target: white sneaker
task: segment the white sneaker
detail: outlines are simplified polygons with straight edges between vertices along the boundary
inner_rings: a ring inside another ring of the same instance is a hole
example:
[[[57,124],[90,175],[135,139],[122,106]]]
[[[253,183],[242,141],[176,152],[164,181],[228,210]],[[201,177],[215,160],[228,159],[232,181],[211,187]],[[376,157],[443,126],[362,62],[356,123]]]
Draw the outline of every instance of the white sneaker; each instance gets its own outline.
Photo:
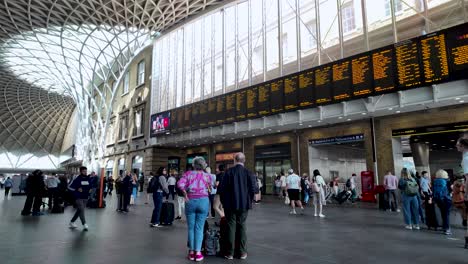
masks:
[[[83,226],[83,230],[86,231],[88,231],[89,227],[87,224],[84,224]]]
[[[419,225],[415,225],[414,224],[413,229],[418,230],[420,230],[420,226]]]
[[[325,215],[321,214],[319,214],[320,219],[321,218],[325,218]]]
[[[291,210],[289,214],[296,215],[297,214],[295,210],[292,210],[292,212]]]
[[[301,208],[301,210],[300,214],[303,215],[304,215],[304,208]]]
[[[70,222],[69,227],[71,229],[76,229],[77,227],[77,226],[74,222]]]
[[[316,213],[315,212],[314,217],[317,217],[319,215]]]
[[[406,225],[405,228],[409,230],[412,230],[413,229],[411,225]]]
[[[397,209],[396,212],[399,212],[397,213],[401,212],[400,209]]]

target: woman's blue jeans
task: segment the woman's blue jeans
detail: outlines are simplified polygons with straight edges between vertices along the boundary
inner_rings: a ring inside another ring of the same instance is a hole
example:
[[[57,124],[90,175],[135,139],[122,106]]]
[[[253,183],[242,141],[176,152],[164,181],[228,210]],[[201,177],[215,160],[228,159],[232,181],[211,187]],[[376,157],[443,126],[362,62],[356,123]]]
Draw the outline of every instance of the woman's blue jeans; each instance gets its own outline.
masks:
[[[162,206],[163,200],[163,193],[161,192],[154,192],[153,195],[154,209],[152,214],[151,223],[154,224],[159,224],[160,222],[160,214]]]
[[[189,249],[197,252],[201,251],[203,241],[204,231],[204,225],[209,212],[210,205],[208,196],[203,198],[191,199],[187,202],[185,206],[185,210],[188,228],[188,237]]]
[[[417,195],[413,196],[409,196],[403,193],[402,195],[403,209],[404,220],[406,225],[419,225],[419,210],[418,206],[419,204]]]

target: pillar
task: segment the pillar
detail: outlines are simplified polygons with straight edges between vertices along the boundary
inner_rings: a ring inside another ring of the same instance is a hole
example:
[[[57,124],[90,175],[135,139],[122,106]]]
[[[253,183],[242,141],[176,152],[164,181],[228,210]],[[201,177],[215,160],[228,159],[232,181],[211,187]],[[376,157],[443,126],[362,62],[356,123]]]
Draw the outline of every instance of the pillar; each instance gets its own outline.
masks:
[[[416,171],[420,172],[424,171],[428,171],[430,174],[429,159],[429,147],[427,144],[418,142],[414,142],[410,144],[410,145],[414,162],[415,164]]]

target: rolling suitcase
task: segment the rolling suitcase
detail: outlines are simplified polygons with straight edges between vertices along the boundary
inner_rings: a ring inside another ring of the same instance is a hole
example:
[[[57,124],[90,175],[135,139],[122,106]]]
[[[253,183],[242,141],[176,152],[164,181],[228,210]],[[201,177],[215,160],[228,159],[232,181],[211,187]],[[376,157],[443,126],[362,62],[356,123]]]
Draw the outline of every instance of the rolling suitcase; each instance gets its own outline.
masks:
[[[160,217],[160,224],[163,225],[172,225],[172,224],[174,220],[175,211],[174,208],[174,204],[166,201],[162,205]]]
[[[336,199],[340,205],[341,204],[343,203],[351,197],[352,193],[350,191],[346,190],[345,190],[341,192],[337,195]]]

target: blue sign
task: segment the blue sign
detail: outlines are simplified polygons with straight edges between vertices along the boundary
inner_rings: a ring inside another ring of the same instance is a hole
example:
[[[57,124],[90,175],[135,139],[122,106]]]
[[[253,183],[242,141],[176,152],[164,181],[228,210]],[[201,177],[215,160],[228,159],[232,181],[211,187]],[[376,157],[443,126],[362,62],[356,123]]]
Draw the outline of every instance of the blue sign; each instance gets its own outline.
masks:
[[[317,139],[311,140],[309,141],[311,145],[325,145],[330,144],[347,143],[352,142],[363,141],[364,139],[364,134],[359,134],[355,135],[351,135],[336,137],[327,138],[321,139]]]

